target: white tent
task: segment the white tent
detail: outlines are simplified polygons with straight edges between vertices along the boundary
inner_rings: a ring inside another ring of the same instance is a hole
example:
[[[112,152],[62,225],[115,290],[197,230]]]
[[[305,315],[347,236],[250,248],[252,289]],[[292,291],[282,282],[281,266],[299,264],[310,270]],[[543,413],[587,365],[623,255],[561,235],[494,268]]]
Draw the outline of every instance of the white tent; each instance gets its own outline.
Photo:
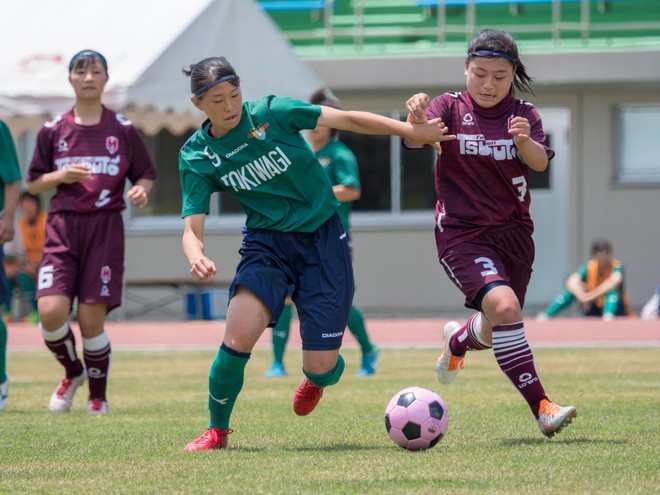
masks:
[[[108,62],[110,76],[103,102],[115,110],[125,111],[149,132],[154,132],[163,126],[176,127],[176,120],[187,114],[199,118],[199,113],[190,102],[189,79],[182,74],[181,68],[210,56],[226,55],[240,76],[244,99],[255,99],[270,93],[304,100],[324,83],[305,63],[297,58],[287,40],[269,16],[250,0],[2,0],[0,26],[0,118],[6,119],[57,114],[69,109],[73,103],[73,91],[68,82],[68,62],[81,49],[93,49],[102,53]]]

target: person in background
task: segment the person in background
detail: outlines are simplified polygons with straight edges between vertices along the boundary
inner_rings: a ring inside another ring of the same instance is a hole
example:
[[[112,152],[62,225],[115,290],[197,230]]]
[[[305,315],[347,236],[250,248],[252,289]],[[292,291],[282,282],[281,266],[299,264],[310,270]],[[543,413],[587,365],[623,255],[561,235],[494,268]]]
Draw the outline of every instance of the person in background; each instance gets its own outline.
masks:
[[[217,192],[229,194],[240,203],[246,215],[239,261],[229,292],[229,302],[223,339],[209,372],[208,385],[209,422],[203,434],[185,446],[185,452],[227,448],[231,414],[244,382],[245,369],[255,345],[267,327],[273,327],[281,315],[289,292],[299,314],[302,344],[302,370],[305,377],[293,395],[293,411],[299,416],[306,416],[316,408],[326,388],[339,382],[345,363],[339,353],[353,300],[354,284],[351,254],[347,234],[337,213],[339,205],[327,175],[300,133],[320,125],[365,134],[395,134],[439,147],[438,142],[443,140],[446,127],[438,120],[415,125],[367,112],[347,111],[271,95],[252,101],[243,101],[240,79],[226,57],[209,57],[183,69],[184,74],[190,77],[191,103],[208,118],[180,149],[179,160],[184,226],[182,245],[193,278],[202,281],[217,275],[216,263],[205,253],[204,229],[212,195]]]
[[[21,175],[14,143],[8,128],[4,122],[0,120],[0,205],[1,209],[0,214],[0,305],[6,304],[10,297],[8,290],[4,266],[4,250],[1,245],[13,240],[15,233],[15,221],[21,184]],[[0,412],[4,411],[8,403],[9,391],[9,378],[6,371],[7,337],[7,327],[5,321],[0,317]]]
[[[9,318],[11,318],[11,297],[16,287],[18,286],[30,305],[30,312],[26,319],[30,323],[38,323],[38,315],[36,297],[36,279],[38,266],[42,256],[45,237],[45,232],[47,213],[42,210],[40,197],[25,191],[20,195],[19,206],[20,214],[17,224],[17,229],[14,241],[5,245],[5,267],[7,275],[10,300],[5,307]]]
[[[539,314],[536,318],[542,321],[556,316],[568,308],[577,300],[580,304],[583,316],[588,317],[599,317],[608,322],[617,316],[635,317],[634,312],[624,288],[624,271],[621,262],[613,257],[612,247],[610,241],[603,239],[595,239],[591,247],[591,257],[567,278],[564,291],[555,298],[545,311]]]
[[[139,207],[145,207],[156,176],[155,167],[139,132],[125,117],[106,108],[101,101],[105,86],[109,78],[107,61],[103,55],[93,50],[83,50],[72,57],[69,66],[69,81],[75,93],[75,103],[70,111],[44,124],[38,134],[35,150],[27,175],[27,190],[34,195],[55,189],[50,204],[43,255],[38,271],[37,296],[40,329],[47,347],[66,372],[49,399],[49,410],[56,413],[69,412],[76,389],[88,379],[89,391],[86,412],[91,415],[108,414],[107,384],[111,358],[111,346],[105,323],[108,312],[121,304],[125,256],[124,228],[122,214],[127,200]],[[75,338],[69,322],[75,298],[77,301],[77,319],[82,337],[84,365],[77,355]],[[126,180],[132,184],[125,192]]]
[[[319,126],[306,132],[307,141],[330,179],[335,196],[340,203],[338,211],[342,224],[349,236],[349,244],[352,248],[350,236],[350,220],[351,204],[361,197],[361,188],[357,160],[352,151],[338,139],[338,131],[328,127]],[[359,344],[361,352],[361,362],[356,376],[363,377],[373,375],[376,371],[379,349],[369,338],[364,317],[361,311],[354,304],[350,311],[347,326]],[[274,377],[287,376],[283,359],[289,335],[292,309],[292,302],[289,296],[277,325],[272,330],[272,336],[274,360],[270,369],[265,373],[264,377]],[[327,89],[319,89],[310,98],[310,103],[341,109],[340,101]]]
[[[651,297],[643,307],[640,315],[642,319],[649,320],[656,319],[660,317],[660,286],[659,284],[655,291]]]
[[[450,279],[464,295],[466,307],[476,310],[463,326],[455,321],[448,321],[443,329],[444,349],[436,364],[437,379],[444,384],[451,383],[463,367],[467,352],[492,349],[499,368],[525,400],[542,434],[550,438],[571,422],[578,412],[574,406],[559,406],[548,398],[536,369],[533,354],[526,338],[522,311],[534,261],[533,223],[529,209],[531,200],[527,170],[544,171],[555,152],[545,145],[546,138],[539,113],[530,102],[513,96],[517,91],[531,93],[531,78],[520,58],[516,42],[506,30],[484,29],[469,42],[464,67],[467,91],[446,93],[431,99],[424,93],[413,95],[407,102],[409,122],[421,122],[439,117],[457,139],[441,143],[442,151],[437,158],[435,182],[437,196],[435,237],[439,261]],[[418,147],[419,143],[403,140],[403,146]]]

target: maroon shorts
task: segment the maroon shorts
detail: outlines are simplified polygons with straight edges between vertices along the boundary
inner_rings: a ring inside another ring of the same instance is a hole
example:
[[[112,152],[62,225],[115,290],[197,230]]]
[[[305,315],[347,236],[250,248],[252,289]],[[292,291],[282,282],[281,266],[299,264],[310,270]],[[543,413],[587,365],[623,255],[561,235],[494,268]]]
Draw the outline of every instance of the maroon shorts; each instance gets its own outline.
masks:
[[[72,300],[77,297],[78,303],[91,304],[108,304],[108,311],[120,305],[122,298],[122,285],[124,266],[124,227],[120,211],[105,211],[104,212],[86,213],[61,212],[49,214],[46,229],[46,237],[42,259],[40,263],[37,284],[37,298],[47,295],[66,295]]]
[[[531,275],[535,252],[534,244],[531,236],[525,228],[517,224],[512,224],[487,230],[475,238],[461,243],[444,251],[440,258],[441,264],[452,281],[465,296],[465,306],[480,310],[480,304],[483,297],[482,289],[493,282],[504,282],[514,290],[522,309]]]

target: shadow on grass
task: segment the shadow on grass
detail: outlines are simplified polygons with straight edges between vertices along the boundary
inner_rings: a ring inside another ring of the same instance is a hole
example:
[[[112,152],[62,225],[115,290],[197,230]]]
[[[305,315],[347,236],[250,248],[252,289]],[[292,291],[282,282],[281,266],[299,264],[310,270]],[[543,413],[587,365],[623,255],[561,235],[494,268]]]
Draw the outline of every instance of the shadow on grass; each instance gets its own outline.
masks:
[[[546,444],[549,442],[556,444],[571,445],[587,444],[589,445],[602,444],[621,445],[631,443],[625,440],[609,439],[601,439],[580,437],[578,438],[554,438],[550,439],[546,438],[534,438],[514,439],[502,440],[499,445],[511,447],[529,445],[537,445]]]
[[[352,451],[356,452],[363,451],[383,451],[383,446],[370,446],[347,444],[338,444],[336,445],[315,446],[289,447],[274,448],[273,446],[261,448],[257,447],[246,447],[232,446],[232,450],[239,450],[245,452],[261,452],[274,449],[291,452],[345,452]]]

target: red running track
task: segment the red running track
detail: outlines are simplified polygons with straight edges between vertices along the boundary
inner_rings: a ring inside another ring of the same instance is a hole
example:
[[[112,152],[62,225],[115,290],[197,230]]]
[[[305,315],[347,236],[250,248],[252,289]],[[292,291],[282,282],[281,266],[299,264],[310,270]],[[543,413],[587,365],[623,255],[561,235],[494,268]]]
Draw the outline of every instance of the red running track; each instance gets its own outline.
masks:
[[[635,347],[660,347],[660,320],[647,321],[626,318],[605,322],[597,318],[559,318],[542,322],[531,319],[526,320],[526,335],[531,347],[612,347],[616,346]],[[106,326],[114,350],[129,349],[162,350],[183,349],[217,349],[222,340],[225,326],[225,321],[201,321],[167,322],[154,321],[150,322],[108,322]],[[441,331],[443,325],[450,318],[399,318],[395,319],[368,319],[367,326],[371,339],[380,347],[423,347],[440,346],[442,342]],[[19,322],[8,324],[8,351],[46,349],[37,325]],[[297,320],[293,319],[289,346],[299,347],[300,343]],[[257,344],[256,348],[270,348],[270,331],[267,330]],[[348,331],[344,343],[344,347],[356,347],[356,342]],[[74,331],[79,338],[77,325],[73,323]],[[458,318],[463,323],[466,318]]]

